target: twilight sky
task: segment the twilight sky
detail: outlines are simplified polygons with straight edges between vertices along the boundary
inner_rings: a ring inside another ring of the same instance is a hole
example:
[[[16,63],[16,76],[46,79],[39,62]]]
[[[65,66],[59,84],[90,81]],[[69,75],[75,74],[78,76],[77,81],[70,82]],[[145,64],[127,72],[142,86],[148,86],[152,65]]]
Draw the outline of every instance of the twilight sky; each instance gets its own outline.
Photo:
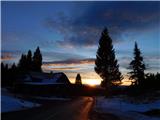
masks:
[[[98,84],[101,80],[99,77],[94,71],[94,61],[101,33],[104,27],[108,28],[110,35],[113,40],[116,56],[120,65],[120,70],[124,75],[127,80],[126,74],[128,71],[127,67],[133,56],[134,41],[137,41],[138,45],[142,52],[147,68],[146,72],[160,72],[160,6],[160,2],[111,2],[66,2],[28,2],[19,1],[15,2],[2,2],[2,38],[2,49],[1,60],[6,63],[10,64],[14,62],[17,63],[22,53],[26,53],[30,48],[33,52],[39,45],[43,56],[43,65],[42,67],[44,71],[48,71],[59,72],[57,71],[65,72],[71,81],[74,81],[77,73],[80,73],[84,84],[93,81]]]

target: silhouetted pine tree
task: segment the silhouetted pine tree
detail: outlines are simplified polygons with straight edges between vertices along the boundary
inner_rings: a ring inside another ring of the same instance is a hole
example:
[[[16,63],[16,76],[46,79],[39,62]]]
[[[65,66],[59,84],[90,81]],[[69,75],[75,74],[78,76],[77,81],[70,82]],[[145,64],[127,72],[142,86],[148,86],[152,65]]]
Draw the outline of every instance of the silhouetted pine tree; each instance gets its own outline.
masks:
[[[2,71],[4,68],[4,64],[5,63],[1,62],[1,67]]]
[[[4,63],[2,61],[1,63],[1,72],[3,72],[5,67]]]
[[[77,74],[75,82],[75,84],[82,85],[81,77],[80,74]]]
[[[115,52],[113,48],[112,41],[112,40],[109,35],[107,29],[105,28],[102,33],[101,36],[100,40],[99,41],[99,46],[97,52],[95,63],[95,70],[97,74],[99,74],[102,79],[103,79],[102,86],[106,88],[106,96],[108,96],[110,92],[110,88],[112,84],[113,85],[116,82],[120,83],[122,78],[122,76],[119,70],[119,66],[115,57]]]
[[[129,79],[134,80],[136,81],[132,82],[132,84],[137,85],[142,85],[144,80],[144,75],[145,77],[144,70],[146,69],[145,65],[143,61],[143,57],[141,55],[140,49],[139,49],[137,44],[135,41],[134,56],[134,61],[133,59],[130,63],[130,67],[129,68],[133,70],[130,72],[129,71],[130,77]]]
[[[5,84],[5,66],[3,62],[1,64],[1,85],[4,86]]]
[[[16,78],[18,74],[17,67],[14,62],[9,70],[10,74],[9,72],[10,80],[9,78],[10,86],[12,86],[12,88],[15,83],[17,78]]]
[[[33,70],[36,71],[37,71],[41,72],[42,70],[41,71],[42,60],[42,56],[40,50],[40,49],[38,46],[35,52],[34,51],[33,62]]]
[[[2,86],[8,86],[9,84],[9,71],[8,64],[1,63],[1,80]]]
[[[20,59],[18,65],[18,67],[21,73],[22,71],[23,73],[27,71],[27,59],[26,55],[22,54],[21,58]]]
[[[16,67],[17,68],[14,62],[13,65],[11,67],[12,70],[15,71],[16,71]]]
[[[5,66],[5,71],[8,71],[9,70],[8,65],[7,63]]]
[[[27,58],[27,69],[28,71],[32,70],[33,67],[31,66],[33,65],[32,60],[32,54],[31,50],[29,50],[27,56],[26,60]]]

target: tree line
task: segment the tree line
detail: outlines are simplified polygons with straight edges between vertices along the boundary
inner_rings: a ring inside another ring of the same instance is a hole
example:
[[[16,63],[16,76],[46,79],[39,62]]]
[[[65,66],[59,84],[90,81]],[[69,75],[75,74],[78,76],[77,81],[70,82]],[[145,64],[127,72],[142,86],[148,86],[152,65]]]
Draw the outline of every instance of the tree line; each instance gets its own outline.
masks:
[[[115,56],[115,51],[113,47],[112,40],[106,27],[102,32],[101,35],[101,37],[99,41],[99,44],[96,56],[95,65],[95,71],[102,79],[101,85],[106,89],[106,96],[109,96],[111,92],[111,90],[113,86],[121,84],[121,80],[124,78],[119,70],[119,66],[118,61]],[[160,89],[160,75],[158,72],[156,75],[152,73],[145,74],[144,70],[145,72],[146,67],[143,60],[143,57],[139,48],[137,42],[135,42],[134,53],[134,57],[132,61],[131,61],[129,65],[129,69],[132,70],[127,74],[129,74],[129,78],[131,81],[131,86],[134,86],[134,88],[147,89]]]
[[[23,82],[18,80],[23,76],[23,75],[31,71],[40,72],[42,72],[41,65],[42,67],[42,55],[39,47],[37,47],[33,55],[32,56],[32,52],[30,49],[27,54],[22,54],[20,59],[17,65],[14,63],[13,63],[10,68],[8,64],[4,64],[2,61],[1,65],[1,76],[2,86],[14,86],[12,85],[16,82]]]
[[[121,85],[123,77],[120,71],[119,70],[119,66],[117,58],[116,60],[115,50],[113,46],[112,40],[106,27],[102,32],[101,35],[99,42],[98,50],[97,51],[95,63],[95,68],[94,66],[95,71],[102,79],[101,85],[106,89],[106,96],[109,96],[111,92],[113,86]],[[12,86],[15,82],[19,82],[18,79],[22,77],[25,74],[31,71],[40,72],[42,72],[41,65],[42,67],[42,55],[39,47],[38,46],[32,56],[32,50],[29,50],[27,54],[22,54],[20,59],[17,65],[15,63],[10,67],[8,67],[8,64],[1,63],[1,70],[2,70],[1,74],[2,86]],[[132,70],[127,74],[129,74],[129,78],[131,81],[131,86],[134,86],[134,88],[149,89],[160,89],[160,75],[159,73],[155,74],[151,73],[145,74],[146,66],[143,60],[143,57],[141,52],[138,46],[137,42],[135,42],[134,51],[134,55],[133,59],[130,63],[129,65],[129,69]],[[82,83],[80,74],[77,74],[75,83],[79,85],[83,84]]]

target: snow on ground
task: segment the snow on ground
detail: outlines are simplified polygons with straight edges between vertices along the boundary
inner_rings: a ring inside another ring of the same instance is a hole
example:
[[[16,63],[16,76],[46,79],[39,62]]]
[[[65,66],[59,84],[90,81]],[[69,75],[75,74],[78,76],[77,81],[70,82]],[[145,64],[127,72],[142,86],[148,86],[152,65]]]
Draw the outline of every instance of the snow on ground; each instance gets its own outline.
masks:
[[[16,98],[10,94],[11,95],[7,94],[9,95],[5,94],[8,92],[5,91],[4,95],[2,91],[1,95],[1,112],[8,112],[21,110],[31,108],[40,106],[40,104],[35,103],[27,101],[17,98]],[[3,91],[5,90],[1,90]]]
[[[140,112],[144,112],[154,109],[160,109],[160,100],[150,103],[142,104],[138,104],[130,103],[125,101],[121,98],[107,98],[107,99],[103,97],[98,97],[97,99],[96,97],[95,109],[96,111],[101,112],[111,113],[116,115],[125,120],[125,119],[136,120],[159,120],[160,118],[153,117],[147,116],[144,115],[139,113]]]

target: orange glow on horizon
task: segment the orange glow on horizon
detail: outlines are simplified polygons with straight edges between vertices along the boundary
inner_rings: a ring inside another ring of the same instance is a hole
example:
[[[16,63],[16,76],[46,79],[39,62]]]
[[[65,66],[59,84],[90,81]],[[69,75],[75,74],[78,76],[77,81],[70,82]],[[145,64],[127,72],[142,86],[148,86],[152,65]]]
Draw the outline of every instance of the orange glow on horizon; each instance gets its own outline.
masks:
[[[86,84],[91,86],[100,85],[101,81],[100,79],[82,79],[82,84]],[[70,82],[74,84],[75,83],[75,79],[71,79]]]
[[[82,79],[82,84],[86,84],[92,86],[100,85],[101,84],[101,80],[99,79]],[[122,84],[120,85],[124,86],[122,85],[128,86],[132,83],[131,82],[128,78],[126,78],[122,80]],[[75,79],[71,79],[70,82],[74,84],[75,83]]]
[[[131,84],[131,82],[128,77],[126,77],[122,80],[122,84],[120,85],[124,86],[122,85],[126,86],[130,86]]]
[[[84,83],[90,85],[91,86],[100,85],[100,82],[102,82],[96,79],[89,79]]]

